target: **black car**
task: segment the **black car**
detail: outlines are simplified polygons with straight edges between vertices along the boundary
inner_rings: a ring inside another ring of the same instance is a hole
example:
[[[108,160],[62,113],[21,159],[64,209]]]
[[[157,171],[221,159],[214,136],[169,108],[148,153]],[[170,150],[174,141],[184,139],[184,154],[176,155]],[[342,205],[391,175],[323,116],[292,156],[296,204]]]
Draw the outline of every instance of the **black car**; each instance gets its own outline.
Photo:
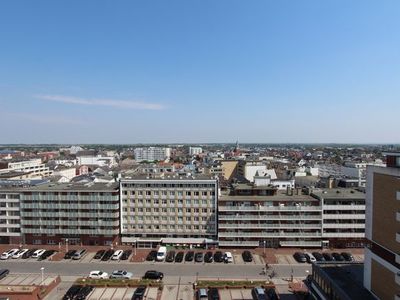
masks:
[[[175,262],[178,262],[179,263],[183,261],[184,256],[184,252],[180,251],[182,252],[178,252],[175,257]]]
[[[22,259],[27,259],[31,257],[35,251],[39,250],[35,248],[36,249],[31,249],[27,251],[27,252],[22,255]]]
[[[244,262],[252,262],[253,258],[251,252],[247,250],[242,253],[242,257]]]
[[[220,298],[219,293],[217,288],[210,288],[208,291],[208,299],[211,300],[219,300]]]
[[[208,263],[212,263],[213,261],[213,253],[210,251],[208,251],[204,256],[204,262]]]
[[[167,254],[166,258],[166,262],[174,262],[175,256],[175,251],[169,251]]]
[[[73,300],[79,292],[80,291],[82,287],[77,285],[72,285],[74,286],[70,287],[63,297],[62,300]]]
[[[214,254],[214,261],[219,263],[223,262],[224,259],[223,254],[221,251],[216,251]]]
[[[93,258],[96,259],[101,259],[105,253],[107,251],[105,250],[101,250],[97,251]]]
[[[266,293],[269,299],[270,300],[279,300],[279,297],[276,292],[274,288],[270,288],[266,290]]]
[[[9,274],[9,270],[7,269],[1,269],[0,272],[0,279],[2,279],[8,275]]]
[[[108,250],[104,253],[104,254],[101,259],[101,261],[108,261],[114,253],[114,250],[110,249]]]
[[[312,252],[312,254],[315,258],[317,262],[325,262],[325,259],[321,253],[317,252]]]
[[[91,293],[94,288],[91,286],[83,286],[76,295],[74,299],[75,300],[85,300],[87,296]]]
[[[341,254],[346,261],[354,261],[354,258],[351,253],[346,252],[342,252]]]
[[[131,300],[142,300],[146,291],[146,286],[139,286],[135,291],[133,295],[132,296]]]
[[[329,253],[324,253],[322,254],[326,261],[335,261],[335,258]]]
[[[123,260],[127,260],[132,253],[132,250],[125,250],[122,255],[120,259]]]
[[[188,251],[185,256],[185,261],[189,262],[192,261],[193,261],[194,257],[194,252],[192,251]]]
[[[69,251],[65,253],[64,258],[65,259],[71,259],[72,257],[76,252],[76,250],[69,250]]]
[[[146,258],[146,261],[153,261],[155,260],[157,256],[157,251],[155,250],[153,250],[149,252]]]
[[[335,259],[337,261],[341,262],[345,261],[345,259],[341,254],[334,252],[333,251],[332,255]]]
[[[293,256],[297,262],[302,263],[308,262],[307,261],[307,259],[304,253],[298,252],[296,252]]]
[[[197,252],[195,255],[195,262],[201,263],[202,261],[203,263],[203,258],[204,256],[202,252]]]
[[[143,279],[149,279],[162,280],[164,275],[162,272],[160,272],[153,270],[149,270],[151,271],[147,271],[143,277]]]
[[[57,252],[56,250],[46,250],[38,259],[38,261],[41,261],[46,259],[53,255],[53,254]]]

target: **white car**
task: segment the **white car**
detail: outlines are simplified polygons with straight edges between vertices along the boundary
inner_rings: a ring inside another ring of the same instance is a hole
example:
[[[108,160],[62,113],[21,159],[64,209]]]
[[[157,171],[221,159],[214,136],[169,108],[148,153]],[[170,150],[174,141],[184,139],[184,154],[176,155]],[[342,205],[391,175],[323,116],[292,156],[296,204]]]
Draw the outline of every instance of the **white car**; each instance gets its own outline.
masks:
[[[24,254],[30,250],[28,249],[23,249],[19,251],[11,257],[14,259],[21,258],[23,255]]]
[[[119,250],[115,251],[111,258],[113,260],[119,260],[121,257],[123,253],[123,250]]]
[[[131,279],[133,275],[131,272],[129,272],[122,270],[116,270],[118,271],[114,271],[110,276],[110,278],[115,279]]]
[[[43,249],[39,249],[35,251],[31,257],[34,258],[38,258],[47,250]]]
[[[2,253],[0,257],[1,260],[6,260],[14,255],[19,252],[19,249],[12,249],[8,251]]]
[[[233,256],[231,252],[225,252],[224,255],[224,261],[227,263],[233,263]]]
[[[108,273],[101,271],[91,271],[88,277],[92,279],[107,279],[109,277],[108,274]]]

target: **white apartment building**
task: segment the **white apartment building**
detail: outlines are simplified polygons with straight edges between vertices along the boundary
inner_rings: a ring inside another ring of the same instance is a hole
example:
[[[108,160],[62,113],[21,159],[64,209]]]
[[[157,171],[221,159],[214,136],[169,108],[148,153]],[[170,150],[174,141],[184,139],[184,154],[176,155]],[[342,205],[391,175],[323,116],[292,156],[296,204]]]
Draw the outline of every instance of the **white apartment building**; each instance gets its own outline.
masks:
[[[365,193],[356,190],[351,188],[336,188],[334,189],[319,189],[312,192],[311,195],[320,201],[322,206],[322,237],[325,242],[325,246],[329,246],[338,247],[344,247],[348,248],[353,247],[363,247],[365,244],[365,201],[366,197]]]
[[[141,247],[150,247],[161,243],[166,244],[198,244],[211,243],[217,239],[217,218],[218,180],[206,176],[196,177],[188,176],[184,177],[174,176],[167,176],[163,178],[149,178],[142,175],[133,179],[122,179],[120,183],[121,203],[121,228],[122,242],[129,244],[135,243]]]
[[[40,178],[51,176],[52,172],[45,164],[44,165],[39,157],[38,159],[34,159],[19,161],[4,161],[0,162],[0,174],[3,174],[11,172],[19,172],[30,173],[29,177],[32,178],[42,179]]]
[[[201,154],[203,151],[204,150],[200,147],[189,147],[189,155],[191,156]]]
[[[20,196],[19,192],[15,191],[15,188],[9,187],[7,188],[0,188],[0,243],[5,244],[19,244],[21,240],[20,223],[20,213],[19,200]]]
[[[94,165],[102,167],[102,166],[106,166],[111,167],[117,165],[115,157],[111,156],[104,156],[98,155],[96,156],[80,156],[76,157],[77,165]]]
[[[134,151],[135,159],[137,162],[146,161],[163,161],[170,158],[171,154],[171,148],[155,147],[148,147],[146,148],[135,148]]]

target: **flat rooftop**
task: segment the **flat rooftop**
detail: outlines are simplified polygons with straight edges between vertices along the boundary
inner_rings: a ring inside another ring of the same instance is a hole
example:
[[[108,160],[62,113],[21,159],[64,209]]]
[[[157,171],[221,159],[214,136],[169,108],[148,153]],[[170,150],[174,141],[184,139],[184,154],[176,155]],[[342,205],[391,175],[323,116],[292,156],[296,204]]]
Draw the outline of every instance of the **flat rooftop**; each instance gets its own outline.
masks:
[[[319,200],[312,197],[308,195],[298,195],[294,194],[290,196],[285,193],[279,193],[279,192],[275,195],[266,196],[244,195],[230,195],[222,193],[222,194],[219,198],[219,200],[226,201],[260,201],[292,201],[296,202],[297,201],[302,202],[306,201],[315,202],[319,202]]]
[[[350,299],[357,300],[371,300],[376,299],[368,290],[364,288],[363,283],[363,277],[364,267],[362,263],[331,264],[329,263],[322,263],[314,266],[321,269],[320,270],[328,276],[334,284],[344,292]]]
[[[127,182],[137,180],[150,180],[159,181],[166,180],[164,181],[171,180],[179,180],[186,181],[191,180],[189,181],[202,180],[216,180],[216,178],[215,177],[201,174],[197,174],[189,176],[184,175],[180,175],[175,173],[170,175],[160,176],[160,174],[151,174],[151,176],[144,174],[132,174],[132,176],[126,176],[120,180],[123,182]]]
[[[119,187],[119,183],[115,182],[116,183],[48,183],[35,186],[25,187],[12,187],[0,188],[0,192],[2,189],[7,190],[13,190],[21,192],[28,191],[37,192],[44,191],[42,192],[57,191],[79,191],[83,192],[92,191],[116,191]]]
[[[314,195],[319,198],[330,199],[365,199],[366,196],[365,193],[359,191],[353,188],[334,188],[330,189],[323,189],[313,190],[311,194]]]

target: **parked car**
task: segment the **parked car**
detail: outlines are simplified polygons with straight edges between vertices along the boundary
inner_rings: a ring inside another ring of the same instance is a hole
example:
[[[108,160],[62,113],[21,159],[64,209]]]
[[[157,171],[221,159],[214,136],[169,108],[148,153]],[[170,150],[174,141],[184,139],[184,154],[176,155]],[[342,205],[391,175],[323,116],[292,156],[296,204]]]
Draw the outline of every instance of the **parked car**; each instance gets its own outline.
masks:
[[[258,300],[267,300],[267,297],[263,288],[259,287],[256,287],[252,289],[252,293],[253,299]]]
[[[175,256],[175,251],[171,250],[173,251],[169,251],[167,254],[166,258],[166,262],[174,262]]]
[[[293,256],[297,262],[302,263],[308,262],[307,261],[307,259],[305,255],[303,254],[305,253],[297,252],[293,255]]]
[[[80,249],[82,250],[77,250],[75,254],[72,257],[73,260],[78,260],[82,258],[86,253],[86,249]]]
[[[308,263],[312,263],[316,262],[316,258],[310,253],[307,252],[303,254],[306,256],[306,259]]]
[[[332,255],[335,259],[337,261],[341,262],[345,261],[345,259],[341,254],[334,252],[333,251]]]
[[[180,251],[182,252],[178,252],[175,257],[175,262],[178,262],[179,263],[183,261],[184,256],[184,252]]]
[[[17,259],[22,257],[23,255],[24,254],[30,250],[28,249],[23,249],[19,251],[11,257],[14,259]]]
[[[266,294],[267,294],[269,300],[279,300],[280,298],[278,294],[276,292],[274,288],[270,288],[266,290]]]
[[[7,269],[1,269],[0,272],[0,280],[7,276],[9,274],[9,270]]]
[[[162,272],[160,272],[153,270],[149,270],[151,271],[147,271],[143,277],[143,279],[151,279],[162,280],[164,275]]]
[[[34,258],[38,258],[47,250],[43,249],[39,249],[37,250],[33,253],[31,257]]]
[[[123,253],[123,250],[119,250],[115,251],[111,258],[111,260],[119,260],[121,257]]]
[[[315,257],[316,261],[321,262],[325,262],[325,259],[321,253],[317,252],[312,252],[313,256]]]
[[[347,252],[342,252],[341,254],[344,258],[346,261],[354,261],[354,258],[351,253]]]
[[[134,300],[142,300],[144,297],[146,290],[146,286],[141,286],[137,287],[131,299]]]
[[[38,260],[41,261],[46,259],[53,255],[53,254],[57,252],[56,250],[46,250],[39,258],[38,256]]]
[[[88,277],[92,279],[107,279],[109,277],[108,274],[108,273],[101,271],[91,271]]]
[[[225,263],[233,263],[233,256],[231,252],[225,252],[224,254],[224,258],[223,258]]]
[[[201,252],[197,252],[195,255],[195,262],[196,262],[200,263],[204,261],[203,260],[204,254]]]
[[[133,275],[131,272],[129,272],[122,270],[116,270],[118,271],[113,271],[111,275],[110,274],[110,278],[115,279],[131,279]]]
[[[26,253],[22,255],[22,259],[27,259],[31,257],[36,250],[37,252],[37,249],[35,248],[33,249],[29,249]]]
[[[192,251],[188,251],[185,256],[185,261],[189,262],[192,261],[193,261],[194,257],[194,252]]]
[[[64,258],[65,259],[71,259],[76,252],[76,250],[69,250],[69,251],[65,253]]]
[[[213,253],[210,251],[208,251],[204,256],[204,262],[208,263],[212,263],[213,261]]]
[[[151,251],[150,251],[146,258],[147,261],[153,261],[155,260],[157,255],[157,251],[153,250]]]
[[[242,257],[244,262],[252,262],[253,258],[251,252],[247,250],[242,253]]]
[[[101,250],[97,251],[93,258],[96,259],[100,259],[102,258],[106,251],[107,250],[102,249],[104,250]]]
[[[214,254],[214,261],[219,263],[223,262],[223,253],[220,251],[216,251]]]
[[[208,299],[211,300],[219,300],[220,298],[219,293],[217,288],[210,288],[208,291]]]
[[[110,259],[114,252],[112,249],[108,249],[110,250],[107,250],[104,254],[101,259],[101,261],[108,261]]]
[[[19,252],[19,249],[12,249],[2,253],[0,257],[1,260],[6,260],[14,255]]]
[[[206,289],[204,288],[200,288],[202,289],[198,289],[196,293],[196,298],[197,300],[208,299],[208,294]]]
[[[78,294],[82,287],[77,285],[74,285],[70,287],[63,297],[62,300],[71,300],[75,299],[76,295]]]
[[[132,250],[125,250],[122,255],[120,259],[123,260],[127,260],[132,253]]]
[[[93,286],[85,286],[81,288],[73,299],[76,300],[85,300],[90,293],[91,293],[94,288]]]
[[[329,253],[324,253],[322,254],[325,259],[325,261],[335,261],[335,258]]]

